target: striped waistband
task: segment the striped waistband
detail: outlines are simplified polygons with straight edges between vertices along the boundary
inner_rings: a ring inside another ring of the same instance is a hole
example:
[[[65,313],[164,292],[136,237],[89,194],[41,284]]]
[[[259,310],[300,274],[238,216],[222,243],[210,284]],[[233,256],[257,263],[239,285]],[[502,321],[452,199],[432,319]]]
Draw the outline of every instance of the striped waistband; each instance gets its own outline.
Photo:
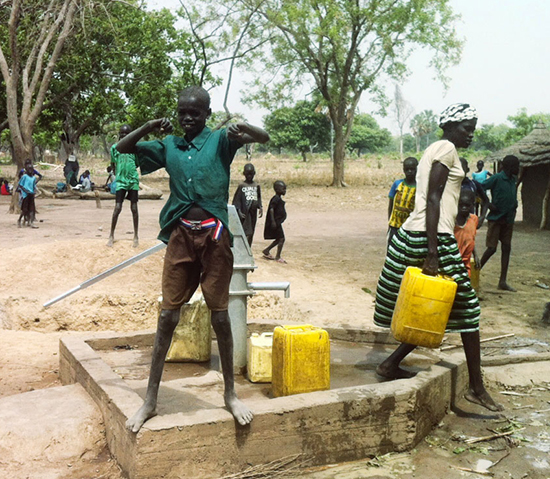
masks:
[[[197,220],[189,220],[184,218],[180,218],[180,223],[184,226],[192,230],[199,231],[205,229],[215,228],[213,235],[213,240],[218,241],[221,236],[223,229],[223,225],[221,221],[215,218],[211,218],[203,221]]]

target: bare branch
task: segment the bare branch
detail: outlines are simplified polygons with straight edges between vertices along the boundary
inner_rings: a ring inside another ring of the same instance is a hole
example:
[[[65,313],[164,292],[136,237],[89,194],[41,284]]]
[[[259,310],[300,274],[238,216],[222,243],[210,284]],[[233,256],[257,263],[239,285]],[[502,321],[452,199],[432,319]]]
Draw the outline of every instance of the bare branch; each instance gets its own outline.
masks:
[[[59,35],[53,52],[44,73],[40,88],[37,95],[34,107],[28,121],[34,122],[40,113],[45,96],[57,61],[61,53],[65,41],[68,36],[72,26],[72,22],[76,9],[76,2],[69,0],[65,0],[65,5],[69,4],[64,15],[64,22],[62,31]]]

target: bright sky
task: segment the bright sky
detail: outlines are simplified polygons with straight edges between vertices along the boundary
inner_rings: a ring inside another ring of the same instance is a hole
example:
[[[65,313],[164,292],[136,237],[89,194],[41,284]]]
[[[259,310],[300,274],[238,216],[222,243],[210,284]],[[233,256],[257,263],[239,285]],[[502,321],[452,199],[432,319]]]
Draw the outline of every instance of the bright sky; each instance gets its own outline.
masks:
[[[462,19],[458,26],[459,36],[466,38],[461,63],[446,73],[451,79],[449,90],[445,92],[442,85],[433,79],[434,73],[428,67],[429,53],[419,52],[410,57],[409,66],[412,74],[401,87],[403,96],[413,106],[415,114],[427,109],[432,110],[437,114],[453,102],[464,102],[472,104],[478,111],[480,124],[491,123],[505,123],[507,116],[514,114],[524,106],[530,114],[541,112],[550,113],[550,0],[451,0],[454,11],[462,15]],[[228,107],[231,111],[245,113],[250,122],[260,125],[266,112],[242,106],[240,89],[245,86],[236,79],[233,83]],[[225,86],[212,91],[213,109],[221,111]],[[369,101],[368,94],[364,94],[360,104],[360,112],[373,113],[379,109]],[[385,119],[375,115],[381,125],[396,133],[397,127],[389,112]],[[160,5],[177,8],[180,0],[148,0],[152,8]],[[386,94],[393,95],[394,85],[388,81]],[[247,76],[246,72],[240,72],[236,77]]]

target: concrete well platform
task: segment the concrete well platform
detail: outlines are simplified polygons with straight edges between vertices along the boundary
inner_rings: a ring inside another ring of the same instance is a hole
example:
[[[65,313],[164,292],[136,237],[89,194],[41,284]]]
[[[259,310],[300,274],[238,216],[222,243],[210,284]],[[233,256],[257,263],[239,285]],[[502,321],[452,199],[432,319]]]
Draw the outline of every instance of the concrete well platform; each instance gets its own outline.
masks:
[[[443,354],[438,351],[419,349],[402,364],[420,372],[412,379],[381,382],[373,370],[396,346],[388,333],[327,327],[331,338],[331,390],[272,399],[270,384],[252,384],[242,377],[236,379],[237,393],[255,413],[251,426],[239,427],[223,406],[223,382],[219,367],[218,353],[214,341],[211,361],[207,363],[167,363],[159,392],[158,415],[146,422],[137,435],[125,430],[125,421],[141,406],[146,389],[154,332],[123,334],[92,334],[87,338],[63,338],[60,343],[60,375],[63,384],[80,383],[97,403],[104,417],[109,447],[130,479],[189,478],[217,478],[242,471],[247,468],[300,454],[299,461],[308,466],[348,461],[393,451],[403,451],[414,447],[443,417],[456,396],[464,391],[467,384],[467,372],[462,354]],[[248,324],[251,332],[271,331],[276,323]]]

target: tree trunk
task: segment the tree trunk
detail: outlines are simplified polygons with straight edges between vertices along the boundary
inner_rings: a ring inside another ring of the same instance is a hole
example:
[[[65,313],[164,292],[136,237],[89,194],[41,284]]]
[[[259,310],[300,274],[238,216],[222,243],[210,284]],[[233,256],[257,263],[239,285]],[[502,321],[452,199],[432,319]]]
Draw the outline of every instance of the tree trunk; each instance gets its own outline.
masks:
[[[339,187],[343,187],[347,186],[344,180],[345,143],[345,134],[343,125],[334,125],[335,141],[334,147],[333,170],[333,180],[331,186]]]
[[[300,151],[302,158],[303,162],[307,162],[306,152],[303,150]]]

